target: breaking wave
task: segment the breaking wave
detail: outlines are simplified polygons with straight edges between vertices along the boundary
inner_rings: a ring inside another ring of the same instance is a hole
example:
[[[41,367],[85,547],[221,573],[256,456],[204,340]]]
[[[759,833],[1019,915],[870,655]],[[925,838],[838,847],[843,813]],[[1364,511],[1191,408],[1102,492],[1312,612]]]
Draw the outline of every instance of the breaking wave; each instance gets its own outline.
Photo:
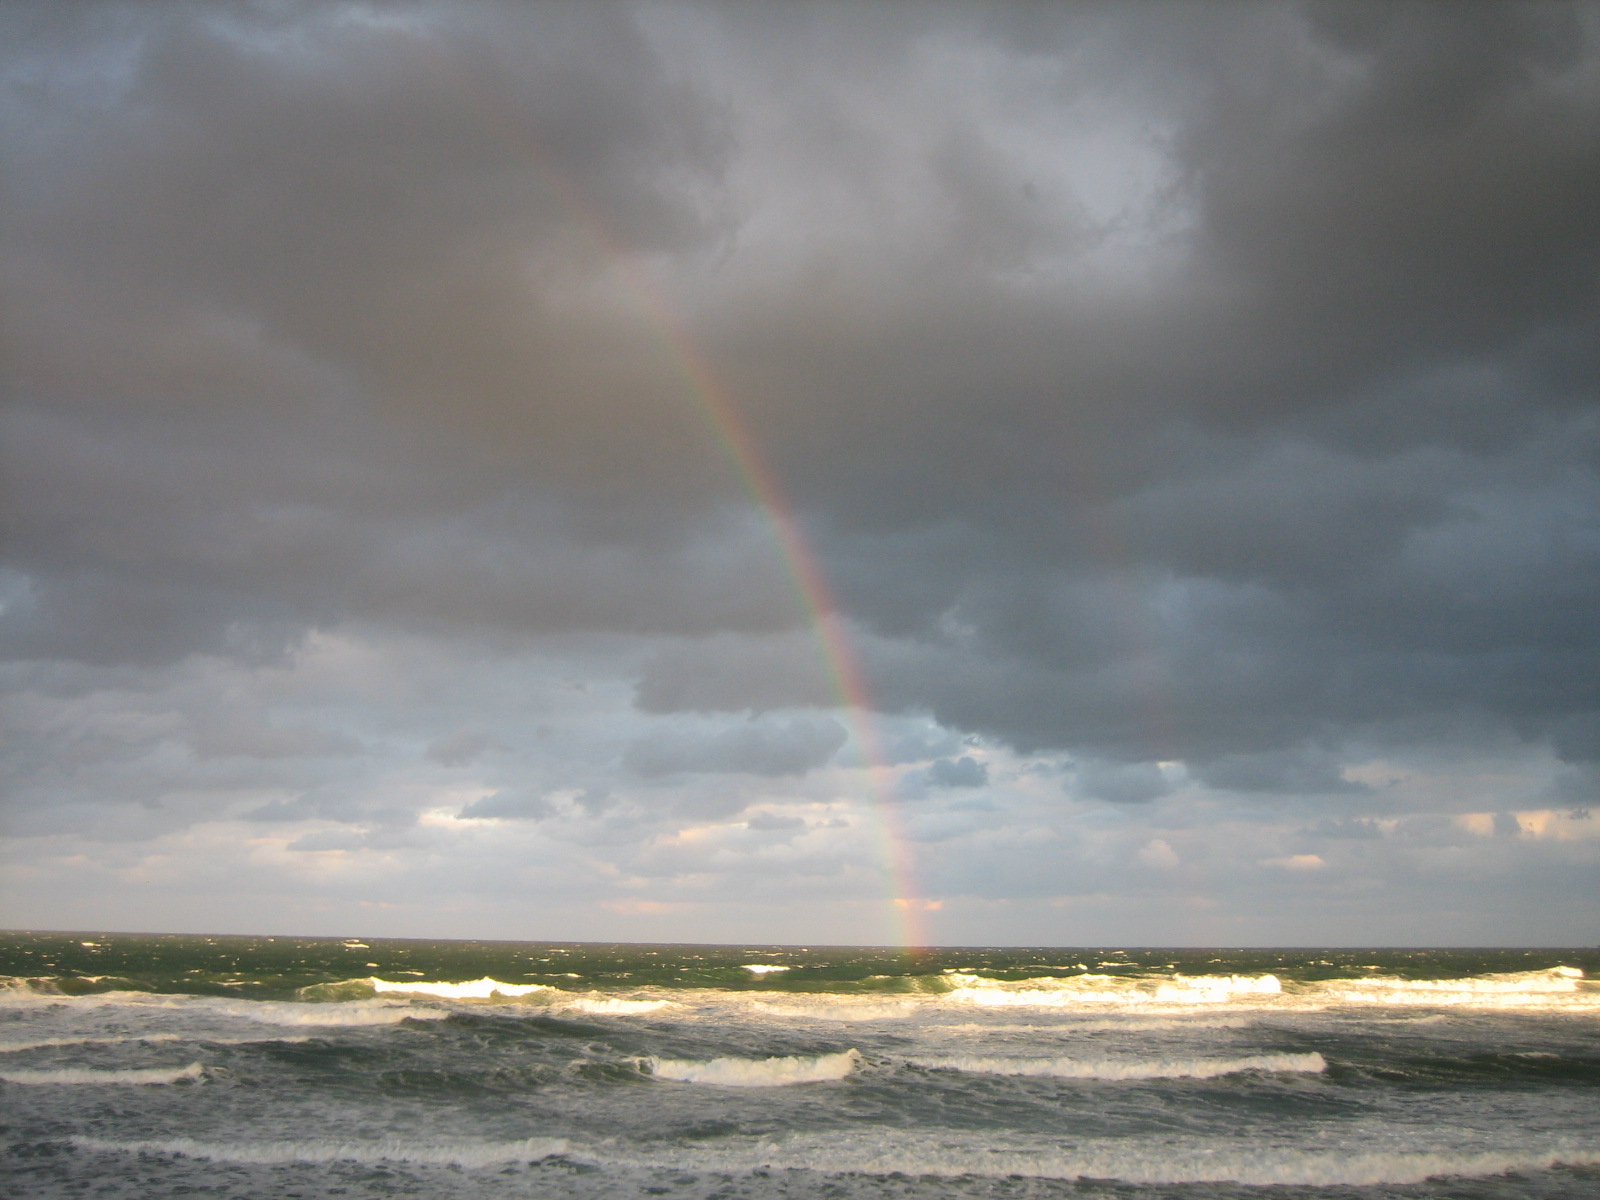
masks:
[[[948,995],[951,1000],[983,1006],[1024,1006],[1061,1007],[1082,1004],[1218,1004],[1242,997],[1279,996],[1283,990],[1280,980],[1272,974],[1253,976],[1178,976],[1159,978],[1131,977],[1088,974],[1064,978],[1049,977],[1029,979],[1011,983],[963,973],[952,973],[945,977],[954,985]]]
[[[1389,1152],[1230,1150],[1169,1151],[1162,1153],[1120,1150],[1072,1155],[997,1154],[992,1156],[936,1154],[902,1162],[880,1162],[874,1167],[944,1175],[969,1174],[1108,1179],[1137,1184],[1170,1184],[1228,1182],[1251,1186],[1365,1186],[1413,1184],[1436,1178],[1496,1176],[1515,1172],[1600,1164],[1600,1148],[1573,1146],[1540,1151],[1439,1152]]]
[[[321,1163],[347,1161],[362,1163],[400,1162],[476,1168],[514,1162],[531,1162],[567,1153],[569,1143],[564,1138],[532,1138],[508,1142],[448,1142],[426,1143],[397,1139],[366,1142],[347,1142],[328,1140],[296,1140],[230,1143],[214,1143],[182,1138],[155,1141],[119,1142],[76,1136],[72,1143],[86,1150],[140,1154],[154,1153],[225,1162],[259,1164]]]
[[[382,1001],[327,1003],[292,1001],[227,1001],[210,1002],[206,1007],[215,1011],[260,1023],[284,1026],[352,1027],[393,1025],[408,1020],[433,1020],[446,1018],[449,1013],[438,1009],[421,1008],[407,1004]]]
[[[796,1145],[777,1155],[770,1144],[757,1151],[717,1151],[704,1147],[689,1154],[631,1154],[619,1145],[597,1154],[594,1148],[580,1150],[563,1138],[534,1138],[504,1142],[315,1139],[227,1143],[182,1138],[136,1141],[115,1141],[79,1136],[71,1142],[83,1150],[129,1154],[157,1154],[239,1164],[403,1163],[472,1169],[562,1157],[603,1165],[724,1170],[808,1169],[830,1174],[1020,1177],[1111,1180],[1146,1185],[1209,1183],[1319,1187],[1405,1185],[1432,1179],[1479,1178],[1559,1167],[1600,1165],[1600,1146],[1565,1141],[1526,1150],[1351,1151],[1340,1149],[1301,1150],[1187,1146],[1150,1147],[1103,1141],[1068,1151],[992,1150],[986,1147],[873,1142]]]
[[[136,1042],[161,1043],[187,1040],[182,1035],[174,1033],[151,1033],[153,1034],[97,1037],[57,1037],[18,1042],[0,1043],[0,1053],[12,1053],[36,1049],[91,1045],[115,1045]]]
[[[1140,1185],[1230,1183],[1248,1186],[1352,1187],[1417,1184],[1429,1179],[1484,1178],[1513,1173],[1600,1165],[1600,1144],[1562,1139],[1516,1149],[1361,1150],[1346,1147],[1260,1148],[1237,1141],[1220,1145],[1190,1140],[1162,1145],[1148,1140],[1092,1139],[1068,1149],[1042,1145],[1037,1149],[953,1142],[947,1134],[936,1138],[898,1130],[869,1138],[842,1140],[815,1136],[787,1140],[781,1149],[769,1141],[759,1147],[699,1146],[693,1153],[668,1156],[672,1166],[717,1171],[811,1170],[828,1175],[947,1177],[965,1176],[1108,1181]],[[629,1154],[624,1146],[589,1147],[580,1152],[584,1161],[640,1168],[660,1167],[668,1161],[651,1154]]]
[[[1162,1079],[1196,1078],[1207,1079],[1248,1072],[1320,1073],[1327,1069],[1327,1062],[1319,1052],[1247,1056],[1235,1059],[1119,1060],[1088,1060],[1063,1057],[1041,1058],[1019,1058],[964,1056],[907,1059],[913,1064],[927,1068],[986,1074],[1104,1080]]]
[[[860,1053],[853,1048],[843,1052],[816,1056],[773,1057],[764,1059],[719,1058],[701,1061],[658,1058],[642,1058],[641,1063],[653,1076],[679,1081],[737,1087],[765,1087],[840,1080],[855,1071],[862,1060]]]
[[[961,1035],[969,1034],[985,1036],[1002,1032],[1019,1032],[1037,1034],[1044,1028],[1070,1034],[1105,1032],[1127,1033],[1188,1032],[1197,1030],[1250,1028],[1257,1023],[1258,1017],[1187,1016],[1163,1017],[1134,1015],[1113,1018],[1084,1020],[1072,1019],[1043,1025],[1036,1023],[969,1022],[940,1025],[929,1028],[930,1033]]]
[[[545,984],[510,984],[486,976],[477,980],[460,982],[433,982],[391,981],[373,977],[363,981],[377,994],[417,995],[441,999],[471,1000],[515,999],[543,992],[552,992],[557,990]]]
[[[1394,1006],[1469,1007],[1479,1009],[1542,1009],[1591,1012],[1600,1009],[1600,989],[1577,968],[1562,966],[1541,970],[1457,978],[1406,979],[1395,977],[1348,978],[1286,984],[1274,975],[1182,976],[1117,976],[1097,974],[1004,981],[968,973],[946,973],[946,1002],[984,1007],[1031,1007],[1061,1010],[1077,1006],[1153,1010],[1160,1006],[1183,1009],[1206,1006],[1282,1009]]]
[[[637,1000],[613,998],[596,995],[562,1000],[555,1006],[561,1010],[604,1015],[633,1015],[656,1011],[669,1007],[675,1007],[672,1001],[662,999],[652,1000]]]
[[[23,1085],[136,1085],[169,1084],[201,1078],[205,1069],[202,1063],[195,1062],[181,1068],[161,1068],[106,1070],[70,1068],[31,1070],[13,1070],[0,1072],[0,1079],[8,1083]]]
[[[174,993],[114,991],[80,995],[66,995],[24,988],[0,993],[17,1002],[33,1006],[64,1006],[83,1011],[112,1008],[157,1009],[231,1017],[268,1025],[342,1027],[395,1024],[407,1020],[441,1019],[449,1015],[446,1011],[413,1005],[402,999],[384,1000],[376,998],[331,1000],[261,1000]],[[214,1040],[197,1033],[193,1040]]]
[[[1482,1008],[1600,1007],[1600,992],[1592,990],[1581,969],[1560,966],[1545,970],[1487,975],[1455,979],[1406,979],[1390,977],[1332,980],[1315,986],[1315,993],[1326,999],[1344,1003],[1384,1005],[1467,1006]]]

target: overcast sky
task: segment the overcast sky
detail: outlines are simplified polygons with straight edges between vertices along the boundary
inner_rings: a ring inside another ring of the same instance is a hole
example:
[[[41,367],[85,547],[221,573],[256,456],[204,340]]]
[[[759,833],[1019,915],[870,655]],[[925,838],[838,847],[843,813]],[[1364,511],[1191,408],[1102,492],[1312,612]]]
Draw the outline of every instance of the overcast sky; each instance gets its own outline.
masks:
[[[11,927],[564,939],[986,944],[1595,944],[1600,923],[1600,11],[1592,4],[18,3],[0,6],[4,372],[0,649],[6,758],[3,923]],[[815,618],[826,589],[838,607],[832,646]]]

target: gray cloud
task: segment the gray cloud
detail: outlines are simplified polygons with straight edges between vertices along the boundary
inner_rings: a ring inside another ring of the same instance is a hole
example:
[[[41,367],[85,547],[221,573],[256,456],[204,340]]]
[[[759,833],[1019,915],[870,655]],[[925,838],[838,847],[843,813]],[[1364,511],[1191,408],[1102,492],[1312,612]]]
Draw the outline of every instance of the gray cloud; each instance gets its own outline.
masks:
[[[847,731],[835,720],[824,717],[795,717],[784,719],[769,716],[710,731],[660,732],[631,743],[622,754],[622,765],[646,779],[688,773],[717,773],[740,772],[772,777],[802,774],[824,764],[844,745]]]
[[[806,822],[801,818],[765,812],[758,812],[747,819],[745,823],[748,829],[759,832],[786,832],[806,828]]]
[[[427,746],[426,753],[429,758],[445,766],[466,766],[488,753],[507,750],[505,744],[491,734],[469,729],[460,731],[434,741]]]
[[[0,293],[7,315],[0,427],[0,655],[7,684],[9,827],[35,837],[163,838],[207,820],[348,825],[292,844],[360,855],[375,837],[445,838],[445,813],[521,819],[515,836],[645,846],[673,822],[743,813],[759,780],[802,807],[851,795],[840,698],[862,682],[906,789],[983,785],[994,809],[917,811],[928,856],[1016,838],[1019,781],[1066,757],[1078,766],[1051,804],[1112,803],[1142,831],[1118,862],[1159,841],[1185,864],[1228,852],[1153,825],[1197,783],[1230,814],[1274,796],[1306,845],[1264,837],[1257,859],[1370,852],[1398,873],[1422,834],[1360,835],[1379,806],[1482,813],[1586,804],[1600,747],[1600,418],[1595,323],[1600,304],[1600,16],[1581,3],[848,6],[454,4],[441,0],[378,10],[355,4],[8,4],[0,14],[6,174]],[[1355,783],[1393,758],[1434,779],[1475,747],[1497,755],[1505,797]],[[1550,849],[1538,834],[1487,840],[1448,817],[1440,830],[1506,870]],[[817,639],[818,577],[831,589],[845,643]],[[785,846],[846,836],[819,809]]]
[[[799,705],[825,705],[838,702],[838,686],[821,657],[817,641],[808,632],[784,636],[753,637],[725,634],[708,639],[671,644],[647,660],[636,691],[641,709],[653,713],[761,710]]]
[[[984,786],[988,781],[988,764],[965,755],[955,759],[940,758],[927,767],[926,778],[932,786],[945,788],[972,788]]]
[[[1136,804],[1150,802],[1169,793],[1173,787],[1156,763],[1116,763],[1090,760],[1075,764],[1073,775],[1078,789],[1086,796],[1119,804]]]
[[[460,818],[475,819],[496,819],[537,820],[556,815],[557,809],[543,796],[501,792],[496,792],[464,807],[459,814]]]
[[[1278,751],[1249,755],[1233,755],[1191,768],[1193,775],[1205,786],[1244,792],[1267,792],[1285,794],[1321,794],[1371,791],[1370,787],[1344,779],[1337,757],[1324,751],[1303,749],[1294,751]]]

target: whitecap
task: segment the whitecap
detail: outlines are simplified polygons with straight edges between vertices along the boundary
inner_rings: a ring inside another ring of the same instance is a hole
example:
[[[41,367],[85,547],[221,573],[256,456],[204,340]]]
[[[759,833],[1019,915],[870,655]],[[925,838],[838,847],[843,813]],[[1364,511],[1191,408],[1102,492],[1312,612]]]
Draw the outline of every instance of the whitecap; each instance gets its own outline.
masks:
[[[220,1015],[273,1025],[304,1026],[337,1026],[388,1025],[411,1019],[441,1019],[449,1015],[446,1011],[415,1006],[403,1000],[364,999],[336,1001],[294,1001],[254,1000],[184,994],[116,991],[70,996],[23,990],[8,992],[0,991],[0,996],[21,1004],[87,1010],[124,1008],[139,1010],[157,1009]]]
[[[1232,1016],[1192,1015],[1148,1016],[1148,1009],[1136,1013],[1104,1019],[1083,1019],[1070,1015],[1051,1014],[1033,1022],[964,1022],[928,1026],[927,1032],[935,1034],[961,1034],[984,1035],[1006,1032],[1016,1033],[1073,1035],[1085,1033],[1137,1033],[1182,1032],[1218,1029],[1241,1029],[1253,1027],[1260,1018],[1249,1016]]]
[[[1167,1144],[1095,1138],[1065,1149],[1058,1144],[995,1146],[991,1140],[970,1143],[948,1131],[935,1138],[899,1130],[849,1139],[796,1136],[754,1147],[699,1146],[691,1156],[674,1157],[674,1166],[712,1171],[807,1169],[831,1174],[1014,1177],[1111,1180],[1146,1185],[1209,1183],[1320,1187],[1401,1185],[1454,1176],[1476,1178],[1570,1166],[1600,1166],[1600,1145],[1563,1139],[1517,1148],[1362,1149],[1352,1146],[1299,1149],[1188,1139]],[[642,1167],[663,1165],[657,1156],[629,1156],[617,1147],[588,1161]]]
[[[679,1081],[738,1087],[764,1087],[841,1080],[856,1070],[861,1061],[861,1054],[853,1048],[843,1052],[813,1056],[774,1057],[763,1059],[747,1059],[727,1057],[701,1061],[651,1057],[640,1061],[656,1077]]]
[[[1509,1009],[1530,1008],[1591,1010],[1600,1006],[1600,993],[1586,980],[1582,969],[1560,966],[1549,969],[1448,979],[1404,979],[1393,977],[1329,980],[1311,986],[1308,992],[1342,1003],[1363,1005],[1465,1007],[1484,1009]]]
[[[402,1002],[380,1001],[311,1002],[293,1001],[208,1001],[204,1006],[213,1011],[265,1024],[288,1026],[352,1027],[393,1025],[406,1020],[442,1020],[450,1014],[442,1010],[422,1008]]]
[[[840,998],[826,1001],[821,1000],[798,1003],[781,1003],[755,1002],[753,1008],[759,1012],[783,1018],[859,1022],[906,1019],[917,1013],[917,1005],[908,1002],[888,1003]]]
[[[69,1068],[30,1070],[11,1070],[0,1072],[0,1080],[18,1085],[135,1085],[168,1084],[201,1078],[204,1071],[203,1063],[195,1062],[181,1068],[159,1068],[108,1070]]]
[[[927,1068],[986,1074],[1102,1080],[1171,1079],[1188,1078],[1207,1079],[1253,1071],[1299,1073],[1322,1073],[1328,1065],[1319,1052],[1245,1056],[1233,1059],[1153,1059],[1147,1060],[1107,1059],[1093,1060],[1064,1057],[1026,1058],[970,1056],[953,1056],[910,1058],[907,1062]]]
[[[640,1000],[593,996],[560,1001],[556,1006],[559,1010],[608,1015],[633,1015],[657,1011],[669,1007],[675,1007],[672,1001],[662,999]]]
[[[152,1034],[96,1037],[91,1036],[46,1038],[28,1041],[0,1043],[0,1053],[12,1053],[36,1049],[91,1045],[114,1045],[135,1042],[170,1042],[186,1040],[178,1033],[153,1033]]]
[[[349,1161],[362,1163],[403,1162],[475,1168],[514,1162],[531,1162],[567,1153],[570,1143],[561,1138],[532,1138],[507,1142],[418,1142],[395,1138],[373,1141],[344,1141],[313,1139],[253,1142],[215,1143],[183,1138],[130,1142],[119,1142],[76,1136],[72,1142],[87,1150],[130,1153],[156,1153],[217,1161],[254,1164],[310,1163]]]
[[[950,1002],[990,1007],[1009,1006],[1064,1007],[1087,1004],[1092,1005],[1215,1005],[1241,998],[1275,997],[1283,993],[1282,983],[1275,975],[1179,976],[1164,978],[1128,977],[1088,974],[1064,978],[1045,977],[1009,982],[968,974],[952,973],[945,977],[956,986],[947,994]]]
[[[477,980],[456,982],[390,981],[374,977],[366,980],[376,994],[418,995],[444,999],[462,1000],[471,999],[482,1000],[519,998],[537,993],[555,991],[547,984],[510,984],[486,976]]]

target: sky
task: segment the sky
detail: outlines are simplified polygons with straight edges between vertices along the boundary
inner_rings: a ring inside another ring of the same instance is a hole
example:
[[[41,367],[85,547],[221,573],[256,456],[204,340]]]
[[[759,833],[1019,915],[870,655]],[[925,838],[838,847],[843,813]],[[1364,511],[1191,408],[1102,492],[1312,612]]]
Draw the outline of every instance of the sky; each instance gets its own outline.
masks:
[[[1600,933],[1600,7],[1579,3],[293,3],[17,3],[0,6],[0,354],[0,719],[5,727],[0,923],[15,928],[582,940],[947,945],[1594,945]]]

